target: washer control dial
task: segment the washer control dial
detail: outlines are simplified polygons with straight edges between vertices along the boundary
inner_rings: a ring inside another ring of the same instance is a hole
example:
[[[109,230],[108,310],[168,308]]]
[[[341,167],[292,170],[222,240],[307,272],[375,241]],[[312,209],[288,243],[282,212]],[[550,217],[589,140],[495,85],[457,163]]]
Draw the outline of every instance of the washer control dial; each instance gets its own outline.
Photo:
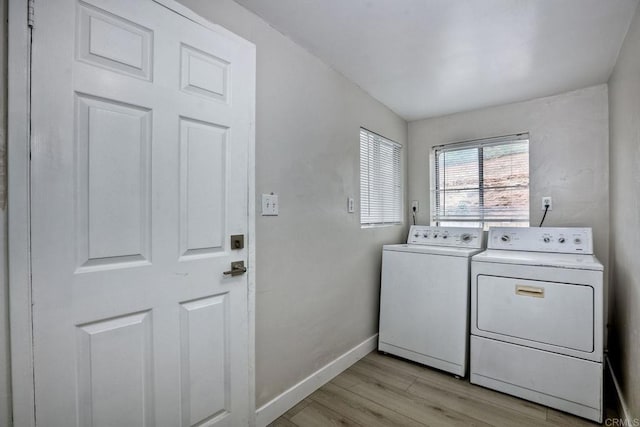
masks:
[[[433,226],[421,225],[411,225],[407,239],[407,244],[416,245],[430,245],[439,246],[482,249],[483,245],[483,233],[482,228]]]

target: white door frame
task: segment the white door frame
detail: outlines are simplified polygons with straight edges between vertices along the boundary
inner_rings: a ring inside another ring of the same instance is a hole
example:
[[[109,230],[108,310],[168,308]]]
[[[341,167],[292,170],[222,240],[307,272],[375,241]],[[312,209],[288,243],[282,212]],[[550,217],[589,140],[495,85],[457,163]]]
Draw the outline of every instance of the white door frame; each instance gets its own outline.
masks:
[[[34,388],[30,264],[30,95],[30,29],[28,25],[28,2],[24,0],[8,0],[8,103],[7,136],[8,198],[8,259],[10,335],[11,350],[12,406],[14,426],[35,427]],[[247,310],[248,314],[249,394],[249,421],[252,427],[255,423],[255,247],[255,97],[251,101],[252,120],[248,147],[248,229],[247,233],[248,267],[248,291]],[[244,44],[254,51],[254,63],[251,83],[255,90],[255,45],[220,26],[211,23],[173,0],[152,0],[195,22]],[[37,32],[37,1],[34,17]]]

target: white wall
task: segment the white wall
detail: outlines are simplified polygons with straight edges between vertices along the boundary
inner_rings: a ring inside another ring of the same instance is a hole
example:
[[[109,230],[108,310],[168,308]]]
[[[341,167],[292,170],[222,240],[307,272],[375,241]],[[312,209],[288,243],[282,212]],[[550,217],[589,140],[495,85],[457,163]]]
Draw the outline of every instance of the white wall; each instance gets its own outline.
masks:
[[[637,257],[640,245],[640,9],[638,7],[609,82],[610,124],[611,216],[611,280],[614,298],[613,320],[614,324],[614,339],[612,354],[616,375],[620,381],[625,401],[632,417],[640,420],[640,262]]]
[[[7,76],[7,1],[1,1],[0,6],[0,128],[0,426],[10,426],[10,375],[9,350],[8,293],[7,260],[7,212],[6,208],[7,194],[6,154]]]
[[[406,144],[407,125],[405,121],[252,13],[232,1],[180,0],[204,17],[255,43],[257,47],[256,165],[256,194],[277,192],[280,203],[280,215],[276,217],[257,217],[256,352],[256,405],[262,405],[356,345],[377,333],[381,250],[382,243],[403,241],[405,228],[400,226],[375,229],[360,229],[358,214],[348,214],[346,210],[347,196],[359,199],[359,127],[363,126],[401,143]]]
[[[433,145],[525,132],[529,131],[530,141],[530,225],[537,226],[542,218],[541,201],[542,196],[551,196],[553,200],[553,211],[548,212],[544,226],[584,226],[593,227],[596,254],[607,269],[609,254],[609,170],[607,85],[600,85],[549,97],[418,121],[409,123],[409,179],[408,200],[420,200],[420,211],[417,217],[419,223],[429,223],[430,211],[429,201],[430,187],[429,156]]]

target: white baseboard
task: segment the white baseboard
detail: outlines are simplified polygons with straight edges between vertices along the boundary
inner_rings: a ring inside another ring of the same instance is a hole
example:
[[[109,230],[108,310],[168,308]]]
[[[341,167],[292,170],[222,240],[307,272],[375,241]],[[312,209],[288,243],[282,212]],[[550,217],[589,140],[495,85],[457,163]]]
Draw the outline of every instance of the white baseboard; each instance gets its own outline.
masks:
[[[360,359],[372,351],[377,348],[377,344],[378,334],[375,334],[318,370],[273,399],[261,407],[256,410],[256,427],[263,427],[272,422],[316,390],[352,365]]]
[[[616,376],[609,358],[607,354],[606,359],[606,363],[609,369],[615,389],[617,397],[618,409],[621,417],[626,423],[622,425],[632,426],[632,419],[624,398],[623,394]]]

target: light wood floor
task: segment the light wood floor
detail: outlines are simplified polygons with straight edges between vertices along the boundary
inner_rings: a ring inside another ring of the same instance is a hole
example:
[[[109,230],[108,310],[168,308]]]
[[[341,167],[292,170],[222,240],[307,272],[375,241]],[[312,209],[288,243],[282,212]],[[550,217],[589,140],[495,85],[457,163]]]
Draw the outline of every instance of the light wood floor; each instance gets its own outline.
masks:
[[[470,384],[468,380],[455,378],[451,375],[394,357],[380,354],[374,351],[312,394],[270,425],[274,427],[357,426],[371,427],[376,426],[538,426],[593,426],[597,424],[517,398]],[[614,413],[607,413],[608,417],[616,417]]]

